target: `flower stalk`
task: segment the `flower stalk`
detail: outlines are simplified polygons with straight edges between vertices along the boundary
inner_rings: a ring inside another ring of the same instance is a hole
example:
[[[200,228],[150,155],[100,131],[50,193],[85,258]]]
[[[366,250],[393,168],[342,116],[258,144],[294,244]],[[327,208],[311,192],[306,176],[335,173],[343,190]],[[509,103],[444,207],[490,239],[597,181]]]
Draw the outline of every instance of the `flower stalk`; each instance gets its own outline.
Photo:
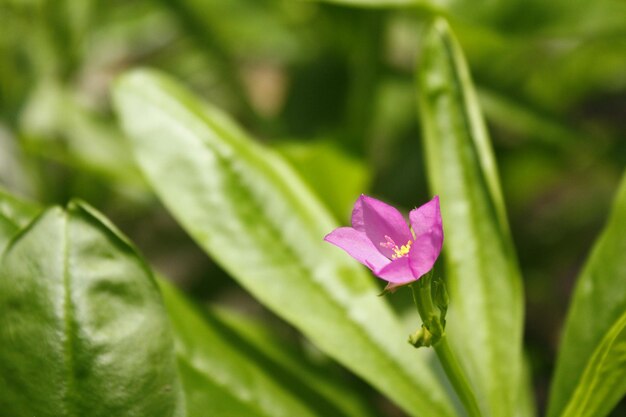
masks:
[[[470,417],[481,417],[475,397],[466,377],[448,344],[445,333],[445,318],[448,306],[448,296],[443,279],[433,277],[432,269],[441,251],[443,242],[443,226],[438,195],[422,206],[410,211],[409,216],[410,227],[397,209],[383,202],[362,194],[354,205],[351,219],[352,227],[339,227],[325,236],[324,240],[342,249],[371,270],[374,274],[389,283],[383,293],[392,292],[398,288],[407,285],[411,287],[415,303],[423,322],[422,327],[409,337],[409,341],[415,348],[433,346],[448,377],[468,412]]]
[[[423,322],[422,327],[409,337],[409,342],[415,347],[433,347],[444,370],[470,417],[482,417],[475,396],[466,376],[449,345],[445,333],[445,316],[447,312],[448,298],[443,279],[434,279],[432,270],[410,286],[413,294],[413,298]]]

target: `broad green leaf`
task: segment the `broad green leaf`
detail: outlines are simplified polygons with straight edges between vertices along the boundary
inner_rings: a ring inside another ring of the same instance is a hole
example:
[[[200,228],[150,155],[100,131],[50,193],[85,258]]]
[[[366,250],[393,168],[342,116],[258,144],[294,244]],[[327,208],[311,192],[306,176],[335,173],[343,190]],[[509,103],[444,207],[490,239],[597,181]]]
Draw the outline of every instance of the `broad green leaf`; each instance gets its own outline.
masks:
[[[26,226],[37,214],[39,210],[37,206],[14,197],[0,188],[0,254],[1,254],[11,238],[22,228]]]
[[[201,314],[188,304],[177,290],[164,279],[159,279],[161,290],[175,336],[178,364],[187,402],[187,416],[236,416],[325,415],[361,417],[371,415],[367,406],[351,392],[332,379],[333,375],[321,372],[319,367],[307,366],[301,355],[297,355],[289,345],[280,340],[263,326],[225,310]],[[35,204],[22,201],[0,190],[0,240],[7,240],[34,218],[39,209]],[[224,383],[225,378],[231,383]]]
[[[369,413],[359,414],[364,409],[358,405],[355,410],[350,400],[355,401],[352,394],[344,392],[349,400],[344,402],[322,390],[319,384],[333,384],[312,372],[306,373],[306,368],[282,345],[277,352],[271,352],[272,342],[251,336],[249,327],[240,321],[224,320],[209,310],[201,312],[189,304],[171,284],[161,279],[160,284],[164,299],[174,330],[177,354],[187,397],[189,417],[233,415],[260,416],[315,416],[324,415],[357,417]],[[234,412],[241,409],[247,413]]]
[[[184,406],[177,374],[171,333],[157,286],[151,274],[132,246],[94,211],[81,203],[73,202],[65,211],[57,207],[47,210],[11,241],[0,261],[0,408],[5,415],[15,417],[72,417],[77,416],[184,417]]]
[[[426,151],[429,179],[433,193],[440,195],[445,237],[446,275],[450,289],[450,309],[447,332],[454,348],[475,389],[484,415],[495,417],[515,415],[521,391],[522,341],[523,313],[521,280],[509,231],[492,150],[463,55],[445,20],[437,20],[427,33],[417,72],[417,90]]]
[[[625,175],[615,201],[612,213],[604,230],[596,243],[576,285],[565,326],[548,408],[548,416],[587,417],[601,417],[607,415],[626,392],[626,179]]]
[[[136,158],[147,180],[180,223],[212,257],[261,302],[302,332],[322,350],[385,393],[411,415],[444,417],[454,415],[443,388],[427,366],[428,352],[413,350],[406,342],[406,333],[384,299],[375,296],[380,291],[356,263],[322,240],[323,236],[337,226],[332,217],[288,164],[273,152],[253,142],[220,111],[198,100],[170,79],[150,71],[141,70],[130,73],[119,80],[114,93],[117,110],[132,142]]]

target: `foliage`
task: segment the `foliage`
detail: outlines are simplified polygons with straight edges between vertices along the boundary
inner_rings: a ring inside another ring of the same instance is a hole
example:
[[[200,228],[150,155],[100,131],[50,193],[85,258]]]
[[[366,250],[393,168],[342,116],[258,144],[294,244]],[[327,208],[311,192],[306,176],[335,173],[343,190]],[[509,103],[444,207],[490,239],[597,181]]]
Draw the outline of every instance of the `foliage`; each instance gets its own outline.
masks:
[[[444,227],[444,261],[434,271],[446,281],[450,295],[446,333],[474,392],[482,415],[531,417],[546,410],[548,417],[624,415],[626,284],[626,194],[624,126],[626,104],[626,7],[620,0],[569,1],[303,0],[138,0],[132,1],[0,0],[0,345],[0,409],[12,416],[383,416],[465,416],[460,400],[429,349],[414,350],[405,340],[419,323],[407,291],[376,297],[385,285],[321,238],[337,226],[348,224],[350,208],[360,194],[368,193],[409,210],[439,194]]]

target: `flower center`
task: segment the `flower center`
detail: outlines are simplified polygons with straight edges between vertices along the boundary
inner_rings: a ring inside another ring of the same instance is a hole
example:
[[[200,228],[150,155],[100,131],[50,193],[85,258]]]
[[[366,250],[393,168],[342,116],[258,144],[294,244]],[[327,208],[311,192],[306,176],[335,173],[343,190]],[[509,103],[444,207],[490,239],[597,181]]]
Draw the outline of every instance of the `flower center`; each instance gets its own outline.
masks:
[[[385,235],[385,242],[380,242],[380,246],[392,250],[393,252],[391,259],[394,260],[408,255],[412,244],[411,240],[407,241],[407,243],[401,246],[399,246],[395,243],[391,237]]]

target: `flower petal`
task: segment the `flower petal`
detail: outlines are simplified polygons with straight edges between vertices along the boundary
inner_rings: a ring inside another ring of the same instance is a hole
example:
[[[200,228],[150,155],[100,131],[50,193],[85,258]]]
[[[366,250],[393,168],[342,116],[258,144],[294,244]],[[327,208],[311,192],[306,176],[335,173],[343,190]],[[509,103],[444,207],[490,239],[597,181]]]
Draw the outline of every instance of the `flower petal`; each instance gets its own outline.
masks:
[[[323,238],[324,240],[341,248],[354,258],[369,268],[373,271],[384,268],[390,262],[372,243],[365,233],[350,227],[342,227],[334,230]]]
[[[381,201],[365,195],[361,195],[354,206],[352,214],[352,224],[353,228],[366,234],[376,248],[389,259],[395,252],[392,250],[393,244],[399,247],[406,244],[412,237],[410,230],[405,220],[399,211],[395,208]],[[390,246],[388,236],[394,243]]]
[[[397,259],[391,262],[381,269],[379,270],[373,270],[376,275],[386,281],[396,284],[405,284],[416,280],[409,265],[409,258],[405,256]]]
[[[443,242],[443,229],[438,196],[435,196],[431,201],[410,212],[409,216],[415,237],[409,253],[409,264],[414,276],[418,278],[431,270],[440,253]]]

